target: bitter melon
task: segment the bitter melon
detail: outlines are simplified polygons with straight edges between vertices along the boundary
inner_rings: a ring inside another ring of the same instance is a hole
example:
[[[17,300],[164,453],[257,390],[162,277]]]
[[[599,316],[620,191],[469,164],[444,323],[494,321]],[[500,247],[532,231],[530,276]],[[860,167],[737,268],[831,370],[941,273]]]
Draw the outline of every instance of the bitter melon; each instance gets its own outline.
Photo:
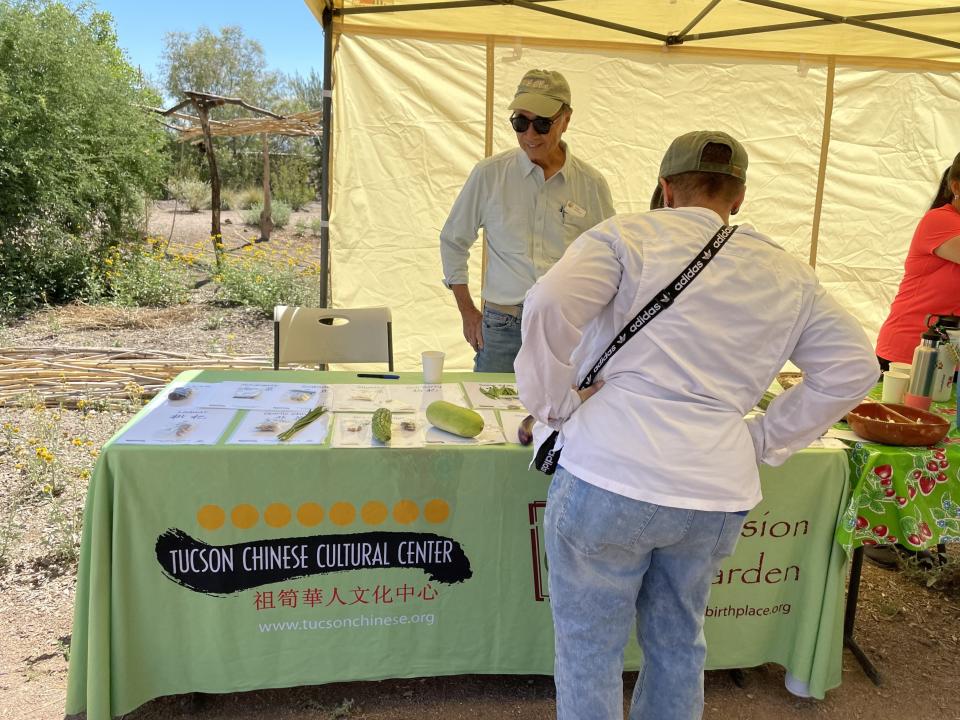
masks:
[[[371,427],[373,436],[378,440],[384,443],[390,442],[392,435],[391,429],[392,423],[392,414],[389,409],[380,407],[374,412],[372,418]]]

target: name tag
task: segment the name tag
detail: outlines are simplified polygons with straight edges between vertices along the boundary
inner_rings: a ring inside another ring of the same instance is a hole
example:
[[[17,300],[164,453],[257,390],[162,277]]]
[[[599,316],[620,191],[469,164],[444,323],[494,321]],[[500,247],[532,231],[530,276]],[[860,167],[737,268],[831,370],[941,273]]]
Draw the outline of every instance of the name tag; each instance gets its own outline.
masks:
[[[568,214],[573,217],[582,218],[586,216],[586,210],[581,207],[572,201],[568,201],[564,206],[563,211],[564,215]]]

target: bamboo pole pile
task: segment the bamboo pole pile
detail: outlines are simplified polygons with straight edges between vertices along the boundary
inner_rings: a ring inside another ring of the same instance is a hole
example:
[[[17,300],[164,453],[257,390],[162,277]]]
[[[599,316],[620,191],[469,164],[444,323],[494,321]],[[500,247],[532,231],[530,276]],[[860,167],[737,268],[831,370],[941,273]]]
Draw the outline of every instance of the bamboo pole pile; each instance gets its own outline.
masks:
[[[22,402],[25,396],[48,407],[80,408],[104,405],[116,400],[152,397],[178,374],[187,370],[216,369],[263,369],[272,367],[272,359],[263,356],[215,354],[190,355],[163,351],[123,349],[24,347],[0,348],[0,406]]]

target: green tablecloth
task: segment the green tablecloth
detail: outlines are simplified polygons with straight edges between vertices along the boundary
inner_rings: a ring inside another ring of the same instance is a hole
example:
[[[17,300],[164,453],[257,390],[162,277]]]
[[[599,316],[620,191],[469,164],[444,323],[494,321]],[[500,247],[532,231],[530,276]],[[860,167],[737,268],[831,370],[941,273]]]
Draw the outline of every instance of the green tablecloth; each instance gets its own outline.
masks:
[[[858,546],[897,543],[914,550],[928,549],[940,543],[960,541],[960,434],[955,425],[956,405],[954,401],[934,404],[932,409],[954,423],[946,439],[932,447],[896,447],[867,442],[855,443],[850,452],[853,491],[836,534],[836,540],[850,552]],[[871,394],[878,398],[881,391],[877,387]]]
[[[472,673],[552,674],[553,642],[542,537],[542,518],[549,477],[527,469],[530,450],[516,446],[345,449],[310,446],[226,446],[140,446],[109,443],[102,452],[89,487],[79,569],[66,711],[101,720],[127,712],[154,697],[192,691],[227,692],[352,680]],[[708,667],[715,669],[780,663],[817,698],[840,683],[845,555],[833,536],[848,496],[849,464],[844,450],[806,450],[781,467],[762,469],[764,502],[751,512],[737,550],[715,579],[707,617]],[[177,380],[282,380],[302,382],[357,382],[353,375],[336,373],[188,372]],[[639,650],[634,641],[627,647],[627,667],[638,668]],[[447,380],[507,380],[511,377],[461,374]],[[416,382],[419,376],[409,373],[400,382]]]

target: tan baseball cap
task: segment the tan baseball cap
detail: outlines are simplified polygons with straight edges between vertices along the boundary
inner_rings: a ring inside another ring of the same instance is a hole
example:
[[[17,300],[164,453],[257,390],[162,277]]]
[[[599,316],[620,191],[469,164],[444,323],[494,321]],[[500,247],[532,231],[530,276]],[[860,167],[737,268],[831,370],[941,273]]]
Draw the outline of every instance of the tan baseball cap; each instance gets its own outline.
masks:
[[[747,152],[739,142],[723,131],[694,131],[678,137],[671,143],[664,156],[660,166],[659,177],[666,178],[683,173],[695,171],[727,174],[745,181],[748,162]],[[731,149],[731,159],[729,163],[714,163],[701,161],[703,150],[709,142],[724,145]]]
[[[560,109],[563,104],[571,106],[571,95],[570,88],[565,78],[559,72],[545,70],[533,69],[526,73],[518,86],[514,99],[508,107],[512,110],[521,110],[545,117],[553,117]]]

